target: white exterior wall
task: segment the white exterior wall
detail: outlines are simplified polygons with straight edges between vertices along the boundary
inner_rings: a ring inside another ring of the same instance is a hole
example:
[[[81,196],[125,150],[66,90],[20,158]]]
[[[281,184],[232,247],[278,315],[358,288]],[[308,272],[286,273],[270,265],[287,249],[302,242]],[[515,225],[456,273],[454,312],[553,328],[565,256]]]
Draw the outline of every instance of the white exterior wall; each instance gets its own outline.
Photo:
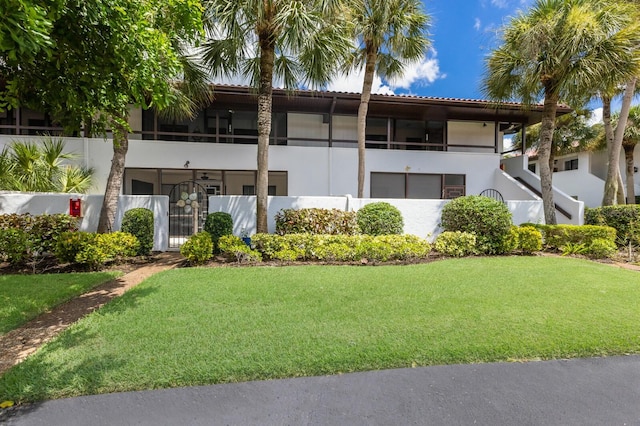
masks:
[[[440,226],[442,208],[451,200],[421,200],[399,199],[357,199],[348,195],[343,197],[268,197],[268,232],[275,233],[275,215],[280,209],[323,208],[333,208],[341,210],[356,211],[369,203],[382,201],[390,203],[399,209],[404,219],[404,233],[415,235],[433,241],[442,230]],[[226,212],[232,215],[234,225],[233,229],[234,235],[240,235],[243,230],[250,235],[255,233],[256,228],[255,215],[255,196],[211,196],[209,200],[209,212]],[[519,224],[527,222],[534,223],[544,223],[544,211],[540,200],[528,201],[507,201],[507,205],[513,216],[513,224]]]
[[[481,122],[448,121],[447,126],[447,138],[448,144],[455,145],[469,145],[485,147],[487,153],[493,152],[495,145],[495,127],[493,123],[488,124]],[[478,148],[454,147],[449,147],[449,152],[468,152]]]

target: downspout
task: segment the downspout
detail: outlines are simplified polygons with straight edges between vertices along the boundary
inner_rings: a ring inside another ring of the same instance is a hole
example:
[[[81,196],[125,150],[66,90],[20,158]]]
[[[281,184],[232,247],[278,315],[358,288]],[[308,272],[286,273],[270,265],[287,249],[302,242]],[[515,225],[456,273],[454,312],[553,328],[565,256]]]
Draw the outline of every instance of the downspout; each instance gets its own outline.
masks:
[[[337,100],[334,95],[330,109],[329,113],[328,124],[328,194],[329,196],[333,195],[332,184],[332,146],[333,120],[332,120]]]

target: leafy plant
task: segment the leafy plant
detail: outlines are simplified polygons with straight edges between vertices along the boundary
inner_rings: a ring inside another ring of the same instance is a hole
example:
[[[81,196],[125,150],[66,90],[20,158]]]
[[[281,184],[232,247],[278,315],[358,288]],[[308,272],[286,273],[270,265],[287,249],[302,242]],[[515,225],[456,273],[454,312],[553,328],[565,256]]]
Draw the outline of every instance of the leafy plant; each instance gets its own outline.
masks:
[[[142,256],[146,256],[150,254],[153,247],[154,237],[154,220],[153,213],[151,210],[144,208],[134,208],[125,212],[122,220],[121,231],[134,235],[139,240],[139,246],[137,254]]]
[[[186,258],[190,265],[199,265],[203,264],[213,256],[213,243],[210,234],[204,230],[189,237],[185,243],[180,247],[180,254]]]
[[[353,235],[359,233],[356,212],[348,212],[336,209],[307,208],[305,209],[283,209],[278,212],[275,217],[276,227],[276,233],[281,235],[288,234],[310,233],[311,234],[329,234],[334,235],[338,234]]]
[[[588,246],[584,243],[573,243],[569,242],[560,248],[563,256],[570,255],[581,254],[585,254],[588,250]]]
[[[404,224],[401,212],[394,206],[386,202],[374,202],[366,205],[357,211],[357,221],[362,234],[375,235],[402,234]]]
[[[120,231],[109,233],[110,234],[97,234],[95,243],[105,254],[109,260],[118,260],[136,256],[139,249],[139,241],[134,235]]]
[[[461,257],[471,255],[475,253],[477,240],[476,235],[471,233],[458,231],[445,231],[438,235],[434,243],[434,247],[436,251],[447,256],[456,257]]]
[[[219,242],[220,252],[228,256],[232,256],[238,262],[262,261],[262,256],[259,251],[252,249],[243,242],[241,238],[234,235],[225,235],[219,238]]]
[[[620,246],[628,245],[640,236],[639,229],[635,224],[640,223],[640,205],[616,205],[612,206],[604,206],[596,208],[589,208],[585,209],[585,225],[592,225],[609,226],[615,228],[617,233],[616,243]]]
[[[615,254],[617,249],[616,245],[612,241],[605,239],[599,238],[595,238],[588,247],[585,253],[588,257],[596,259],[600,259],[609,258]]]
[[[0,229],[0,259],[7,261],[14,265],[21,265],[29,258],[30,254],[31,244],[27,232],[21,229],[11,228],[13,229]]]
[[[522,226],[517,228],[516,227],[518,236],[517,248],[525,254],[529,254],[538,251],[542,250],[542,235],[539,230],[532,226]]]
[[[214,247],[214,252],[219,252],[218,241],[221,236],[233,234],[233,220],[231,214],[224,212],[214,212],[207,216],[204,226],[204,230],[210,234]]]
[[[457,198],[445,205],[442,211],[441,224],[445,231],[458,231],[476,234],[476,250],[482,254],[501,254],[505,248],[503,243],[509,232],[512,224],[511,213],[505,204],[487,197],[471,195]]]

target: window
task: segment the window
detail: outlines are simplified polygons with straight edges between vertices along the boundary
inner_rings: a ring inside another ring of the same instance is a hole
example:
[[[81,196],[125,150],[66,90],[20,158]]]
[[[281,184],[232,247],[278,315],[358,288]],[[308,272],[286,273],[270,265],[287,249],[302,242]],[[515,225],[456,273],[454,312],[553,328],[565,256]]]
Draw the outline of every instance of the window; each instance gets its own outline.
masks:
[[[243,185],[242,190],[243,195],[250,195],[248,196],[256,195],[255,189],[255,185]],[[268,188],[268,195],[271,196],[275,196],[276,194],[276,186],[274,185],[269,185]]]
[[[465,191],[466,187],[465,183],[466,179],[465,175],[445,174],[389,173],[377,172],[371,173],[371,198],[399,198],[422,199],[447,199],[465,195]]]
[[[564,166],[564,170],[577,170],[578,168],[578,158],[566,161],[565,160]]]
[[[536,173],[536,165],[534,162],[533,164],[529,164],[528,166],[528,170],[532,172],[532,173]]]

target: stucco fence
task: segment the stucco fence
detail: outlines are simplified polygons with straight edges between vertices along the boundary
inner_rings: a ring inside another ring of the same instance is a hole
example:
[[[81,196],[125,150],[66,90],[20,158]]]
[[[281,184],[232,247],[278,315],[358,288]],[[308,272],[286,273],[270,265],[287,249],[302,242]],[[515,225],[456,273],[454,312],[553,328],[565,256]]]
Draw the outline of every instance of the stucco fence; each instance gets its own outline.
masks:
[[[275,215],[279,210],[289,208],[334,208],[349,211],[356,211],[365,205],[373,202],[384,201],[394,205],[401,211],[404,221],[404,232],[422,237],[432,241],[442,230],[439,226],[442,208],[449,200],[370,199],[358,199],[348,195],[329,197],[292,197],[278,196],[268,197],[268,232],[275,232]],[[33,215],[44,214],[69,213],[69,199],[80,199],[82,204],[81,230],[91,232],[96,231],[103,195],[14,193],[0,193],[0,214],[9,213],[29,213]],[[155,224],[153,250],[158,251],[167,251],[169,243],[169,196],[139,196],[121,195],[119,199],[114,229],[118,231],[125,211],[139,207],[147,208],[153,211]],[[234,224],[234,234],[239,235],[244,230],[250,234],[255,233],[256,227],[255,215],[256,207],[256,196],[210,196],[208,209],[209,213],[220,211],[230,213]],[[536,223],[544,223],[543,205],[541,200],[505,201],[512,214],[514,224],[527,222]]]

